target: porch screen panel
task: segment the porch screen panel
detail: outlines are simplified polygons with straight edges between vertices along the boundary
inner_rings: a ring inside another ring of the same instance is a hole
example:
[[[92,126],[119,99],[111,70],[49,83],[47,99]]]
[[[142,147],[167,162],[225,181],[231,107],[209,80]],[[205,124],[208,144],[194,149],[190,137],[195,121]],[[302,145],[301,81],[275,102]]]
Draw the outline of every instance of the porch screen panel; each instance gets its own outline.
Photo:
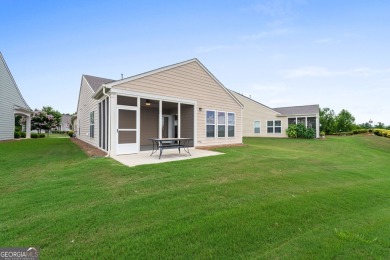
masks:
[[[119,131],[118,134],[118,144],[125,144],[136,143],[136,131]]]
[[[293,118],[288,118],[288,126],[293,125],[291,124],[296,124],[296,118],[295,117]]]
[[[124,110],[120,109],[118,110],[119,114],[119,129],[135,129],[137,128],[136,121],[136,111],[130,110]]]
[[[301,124],[306,125],[306,120],[305,119],[307,118],[303,117],[299,117],[297,120],[297,124]]]
[[[313,128],[316,134],[316,117],[308,117],[307,120],[307,128]]]
[[[180,120],[180,136],[183,138],[194,138],[194,124],[195,126],[194,119],[194,106],[192,105],[184,104],[180,104],[181,108],[180,109],[181,113],[179,114],[181,115]],[[193,146],[193,141],[191,141],[190,143],[189,141],[189,146]]]
[[[99,122],[99,146],[101,149],[102,145],[102,133],[101,135],[102,131],[102,103],[101,101],[98,105]]]
[[[137,106],[137,98],[133,97],[123,96],[118,95],[117,98],[117,105],[133,106]]]
[[[103,118],[102,123],[103,127],[102,131],[100,135],[102,140],[102,145],[103,149],[106,149],[105,141],[106,137],[106,120],[105,120],[106,115],[105,111],[106,113],[106,100],[103,100],[102,105],[102,120]]]
[[[109,97],[107,97],[106,102],[106,123],[107,121],[106,126],[106,134],[105,138],[107,146],[106,144],[106,149],[108,152],[109,146],[109,141],[108,143],[109,137],[108,138],[109,132],[109,110],[110,112],[109,107]]]

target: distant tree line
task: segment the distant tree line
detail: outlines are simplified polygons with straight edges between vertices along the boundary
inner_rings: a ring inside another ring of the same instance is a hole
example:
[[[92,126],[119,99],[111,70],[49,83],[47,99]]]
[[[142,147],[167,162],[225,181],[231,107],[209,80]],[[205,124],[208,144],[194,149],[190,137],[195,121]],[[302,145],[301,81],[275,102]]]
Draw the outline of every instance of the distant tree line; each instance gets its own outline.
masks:
[[[384,123],[380,122],[374,125],[369,122],[358,124],[355,123],[355,118],[348,110],[342,109],[336,116],[334,110],[326,107],[320,109],[320,131],[326,134],[331,134],[343,132],[350,132],[357,129],[370,129],[374,128],[379,129],[390,129],[390,125],[386,127]]]

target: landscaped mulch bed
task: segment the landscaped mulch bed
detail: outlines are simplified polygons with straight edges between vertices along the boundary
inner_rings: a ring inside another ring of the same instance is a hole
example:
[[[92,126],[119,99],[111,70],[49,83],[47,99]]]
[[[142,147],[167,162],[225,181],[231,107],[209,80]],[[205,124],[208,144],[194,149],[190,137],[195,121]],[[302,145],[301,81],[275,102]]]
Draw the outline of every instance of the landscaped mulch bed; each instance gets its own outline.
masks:
[[[76,138],[70,138],[70,140],[81,148],[88,156],[93,157],[103,157],[107,155],[107,153],[91,145]]]

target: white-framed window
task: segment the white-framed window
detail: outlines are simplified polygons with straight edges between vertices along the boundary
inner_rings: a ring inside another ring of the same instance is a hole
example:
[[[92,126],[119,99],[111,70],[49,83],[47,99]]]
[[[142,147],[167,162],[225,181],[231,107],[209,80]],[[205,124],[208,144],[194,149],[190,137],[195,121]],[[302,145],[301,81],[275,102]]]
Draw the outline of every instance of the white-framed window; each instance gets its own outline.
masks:
[[[275,124],[274,131],[276,133],[281,133],[281,120],[275,120],[274,123]]]
[[[267,133],[272,133],[270,134],[277,133],[281,133],[281,128],[282,128],[281,124],[281,120],[269,120],[271,121],[267,121]]]
[[[89,136],[92,138],[94,138],[94,111],[93,111],[91,112],[90,113],[90,123]]]
[[[227,113],[218,111],[217,113],[218,115],[218,137],[225,137],[226,135],[226,114]]]
[[[235,113],[233,112],[229,112],[210,110],[206,110],[206,137],[215,138],[235,137]]]
[[[215,133],[216,119],[216,111],[211,110],[207,110],[206,113],[206,137],[215,137]]]
[[[228,137],[235,137],[235,113],[231,112],[228,112]]]
[[[267,121],[267,133],[274,133],[274,121]]]
[[[260,125],[260,121],[254,121],[253,126],[254,132],[255,134],[259,134],[261,132]]]

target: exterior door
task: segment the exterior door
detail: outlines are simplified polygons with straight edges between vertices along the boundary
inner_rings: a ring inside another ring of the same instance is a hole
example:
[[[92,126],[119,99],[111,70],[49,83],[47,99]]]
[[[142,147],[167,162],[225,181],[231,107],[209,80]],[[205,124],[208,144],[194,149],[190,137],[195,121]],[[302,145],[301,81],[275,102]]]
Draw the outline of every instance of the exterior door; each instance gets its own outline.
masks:
[[[125,154],[138,153],[139,147],[137,138],[138,130],[139,126],[137,126],[137,118],[138,114],[137,108],[118,108],[118,127],[117,131],[118,135],[117,146],[117,154]]]

